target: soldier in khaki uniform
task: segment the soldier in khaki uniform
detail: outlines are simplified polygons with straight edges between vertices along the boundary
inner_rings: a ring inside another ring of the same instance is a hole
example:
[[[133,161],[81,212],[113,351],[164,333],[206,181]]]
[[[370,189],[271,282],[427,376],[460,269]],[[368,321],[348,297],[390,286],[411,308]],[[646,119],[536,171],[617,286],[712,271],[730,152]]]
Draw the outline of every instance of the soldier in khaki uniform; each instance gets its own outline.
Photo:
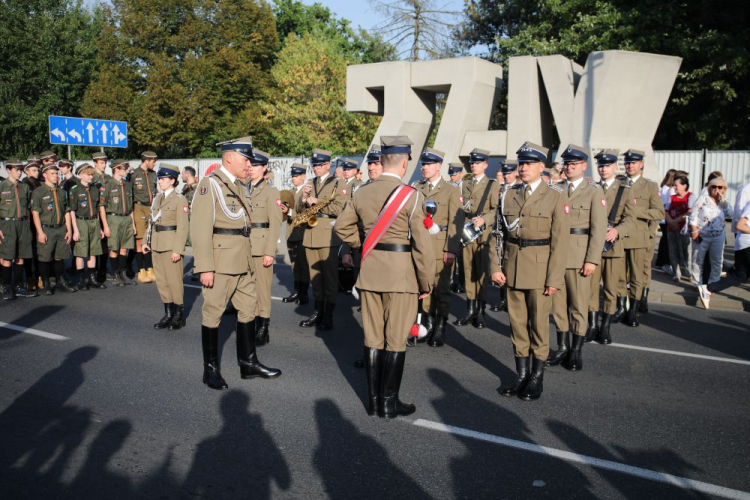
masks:
[[[29,289],[24,280],[24,261],[32,259],[32,233],[29,225],[28,216],[30,197],[29,186],[20,180],[22,174],[23,162],[19,159],[14,158],[4,162],[9,177],[0,183],[0,265],[2,266],[3,300],[13,300],[18,296],[31,298],[39,296],[37,292]],[[15,270],[15,289],[13,285],[13,270]]]
[[[624,153],[625,168],[629,179],[630,189],[634,204],[636,221],[634,226],[624,237],[624,245],[626,252],[630,283],[629,299],[630,307],[623,322],[628,326],[635,327],[639,326],[638,315],[640,302],[645,290],[647,271],[645,267],[650,267],[653,254],[655,235],[655,228],[660,220],[664,218],[664,206],[660,197],[658,184],[643,177],[645,152],[631,149]]]
[[[463,220],[459,221],[459,231],[463,230],[464,224],[472,222],[476,228],[484,226],[489,227],[495,219],[495,212],[497,208],[498,183],[494,180],[485,176],[489,158],[489,151],[478,149],[474,149],[470,154],[469,162],[472,174],[472,180],[463,182],[462,186]],[[483,234],[463,248],[463,261],[467,302],[467,315],[454,323],[460,327],[471,323],[477,328],[481,329],[486,327],[484,318],[487,288],[489,284],[487,273],[489,266],[490,240],[491,230],[486,229]]]
[[[351,293],[359,273],[361,257],[361,254],[358,249],[353,249],[346,244],[342,244],[339,251],[342,265],[339,269],[339,279],[340,289],[347,293]],[[340,161],[340,166],[343,170],[343,175],[341,185],[341,193],[346,203],[351,201],[355,191],[360,187],[361,182],[356,179],[356,175],[359,170],[359,165],[356,161],[349,159],[344,159]]]
[[[570,144],[562,154],[563,167],[567,180],[557,184],[567,192],[566,209],[569,213],[570,229],[566,244],[567,262],[564,276],[565,286],[553,295],[553,312],[557,333],[558,349],[548,358],[547,365],[554,366],[561,364],[570,371],[582,371],[582,349],[587,327],[586,318],[589,306],[590,292],[592,287],[598,288],[598,281],[594,285],[593,277],[601,262],[601,256],[606,234],[606,200],[602,189],[598,184],[585,181],[584,176],[588,165],[589,151],[581,146]]]
[[[162,163],[157,174],[157,180],[161,193],[157,194],[150,208],[149,220],[143,248],[147,254],[152,252],[157,286],[166,314],[154,325],[154,329],[178,330],[186,325],[184,313],[183,261],[189,228],[189,206],[186,198],[176,192],[179,174],[179,167],[170,164]]]
[[[43,167],[42,174],[45,182],[32,193],[30,208],[37,234],[37,248],[40,274],[42,281],[45,295],[53,295],[56,288],[68,292],[78,291],[66,281],[64,275],[64,260],[70,257],[70,244],[73,236],[66,194],[58,184],[58,167],[53,163],[49,163]],[[50,281],[51,270],[56,276],[56,287],[52,288]]]
[[[615,304],[618,291],[618,285],[625,272],[625,253],[621,236],[632,231],[635,220],[633,200],[628,183],[616,180],[618,150],[605,149],[596,155],[597,169],[601,178],[600,185],[604,192],[606,202],[608,226],[605,241],[605,250],[602,254],[602,262],[593,277],[589,305],[589,327],[584,341],[589,342],[593,340],[605,345],[611,343],[610,329],[615,309]],[[599,283],[601,278],[603,285],[603,314],[600,327],[598,320],[600,305]]]
[[[518,151],[519,176],[522,182],[505,196],[501,209],[504,232],[506,236],[502,262],[502,268],[496,252],[490,252],[492,280],[501,285],[508,284],[508,307],[516,364],[517,376],[513,383],[500,389],[501,396],[517,395],[528,401],[540,398],[543,388],[543,378],[545,362],[549,352],[549,317],[553,295],[564,286],[564,275],[568,250],[566,240],[569,236],[570,222],[565,206],[567,199],[563,189],[559,185],[548,186],[541,178],[547,159],[548,149],[527,141]],[[529,352],[534,356],[530,374],[529,367]]]
[[[450,280],[452,267],[460,248],[460,243],[457,231],[462,205],[458,188],[445,181],[440,173],[443,163],[444,152],[427,147],[420,157],[423,180],[412,184],[424,198],[423,210],[426,217],[428,204],[433,205],[432,226],[428,230],[431,236],[436,272],[432,283],[433,293],[422,300],[423,322],[429,334],[418,342],[427,341],[431,347],[443,347],[445,340],[445,328],[450,310]],[[416,337],[410,336],[407,345],[416,345]]]
[[[505,159],[502,163],[500,170],[502,175],[503,183],[500,187],[499,194],[499,199],[502,200],[503,196],[511,190],[518,182],[518,166],[517,161]],[[490,310],[495,312],[506,311],[507,309],[507,287],[500,287],[500,299],[499,303],[490,306]],[[490,253],[494,250],[490,249]]]
[[[154,169],[157,158],[156,152],[146,151],[141,154],[141,163],[130,176],[129,181],[132,187],[133,205],[133,218],[135,225],[135,260],[139,269],[137,279],[139,283],[151,283],[156,281],[151,254],[143,251],[142,244],[148,225],[150,213],[150,208],[157,193],[156,187],[157,179]],[[128,266],[132,265],[129,261]]]
[[[237,355],[241,378],[246,379],[258,377],[273,378],[280,376],[281,371],[263,366],[258,360],[255,343],[255,325],[256,303],[255,274],[252,256],[250,205],[249,193],[239,179],[248,177],[253,150],[250,136],[221,144],[223,165],[201,180],[193,202],[190,223],[195,262],[195,272],[199,273],[203,291],[202,323],[201,330],[204,364],[203,383],[214,389],[221,390],[229,387],[221,375],[218,352],[218,333],[220,320],[230,299],[237,310]]]
[[[270,155],[260,150],[254,149],[250,160],[251,166],[249,172],[249,185],[252,223],[251,231],[252,254],[254,265],[257,297],[256,304],[256,327],[255,342],[257,346],[262,346],[269,342],[269,327],[271,311],[271,289],[273,277],[273,265],[275,261],[277,243],[281,232],[282,218],[280,193],[276,188],[268,184],[265,175]]]
[[[333,230],[335,220],[341,212],[345,201],[339,181],[330,174],[331,152],[315,148],[312,155],[311,161],[315,179],[303,187],[300,203],[297,208],[298,212],[319,204],[328,204],[316,212],[317,223],[314,227],[306,226],[303,239],[315,301],[315,311],[312,316],[299,323],[303,327],[317,327],[322,330],[329,330],[334,327],[332,318],[339,286],[338,279],[338,252],[341,241]]]
[[[130,280],[126,275],[127,261],[127,253],[134,248],[134,241],[135,225],[133,219],[133,193],[130,185],[124,178],[127,174],[129,163],[123,159],[112,160],[111,168],[114,175],[108,179],[100,190],[100,216],[102,223],[104,235],[107,239],[109,255],[115,269],[115,286],[138,285],[135,281]]]
[[[356,286],[360,291],[365,341],[364,354],[369,396],[368,414],[388,418],[412,414],[415,410],[414,405],[402,403],[398,397],[404,368],[406,340],[416,315],[418,298],[425,298],[431,289],[435,274],[435,258],[429,234],[423,223],[422,196],[412,188],[403,184],[401,180],[406,173],[411,150],[411,141],[405,137],[381,137],[383,172],[379,179],[359,189],[336,223],[336,231],[343,241],[353,248],[363,248],[362,268]],[[371,231],[382,210],[388,214],[379,220],[391,222],[390,227],[382,226],[376,231]],[[384,208],[390,196],[396,196],[398,190],[399,195],[410,196],[402,200],[403,206],[393,203]],[[360,222],[368,235],[383,235],[378,241],[360,239]]]
[[[451,276],[451,291],[457,293],[465,293],[465,289],[464,285],[465,279],[464,272],[462,251],[459,250],[456,261],[454,263]],[[465,171],[463,163],[449,163],[448,170],[449,182],[458,188],[460,194],[461,193],[463,181],[463,176]],[[462,228],[458,227],[456,231],[460,231]]]
[[[83,164],[75,170],[79,180],[68,192],[68,202],[71,212],[71,223],[73,231],[75,266],[78,277],[78,290],[86,291],[92,288],[105,289],[106,285],[97,281],[96,272],[96,257],[102,254],[101,237],[101,227],[99,219],[99,212],[101,188],[92,185],[95,170],[90,164]],[[89,269],[89,274],[86,273],[86,265]]]
[[[286,219],[286,232],[287,246],[294,279],[294,291],[288,296],[281,299],[285,303],[296,303],[303,305],[308,304],[309,272],[305,249],[302,245],[305,230],[304,227],[296,227],[292,225],[292,221],[297,214],[296,208],[301,205],[302,190],[305,184],[307,167],[300,163],[294,162],[291,168],[290,173],[293,186],[294,203],[289,206],[284,205],[280,208]]]

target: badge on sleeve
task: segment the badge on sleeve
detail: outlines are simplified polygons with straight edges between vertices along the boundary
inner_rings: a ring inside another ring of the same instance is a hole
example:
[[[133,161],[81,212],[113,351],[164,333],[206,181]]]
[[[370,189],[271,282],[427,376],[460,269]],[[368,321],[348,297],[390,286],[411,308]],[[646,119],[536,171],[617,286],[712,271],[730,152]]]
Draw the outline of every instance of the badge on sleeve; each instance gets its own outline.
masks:
[[[635,196],[633,199],[633,204],[636,205],[637,203]]]
[[[601,204],[603,208],[606,208],[606,200],[605,198],[601,198]]]
[[[276,199],[276,203],[278,207],[279,205],[279,208],[282,204],[282,203],[280,199]]]
[[[462,205],[464,203],[464,199],[462,195],[459,195],[459,201]]]
[[[189,209],[188,210],[188,206],[183,206],[183,213],[187,214]]]
[[[570,213],[570,208],[569,204],[565,204],[564,207],[564,211],[566,215],[569,215]]]
[[[346,189],[342,189],[342,195],[344,195],[344,197],[347,193]]]
[[[202,186],[200,190],[200,195],[205,195],[207,192],[207,188],[206,186]]]

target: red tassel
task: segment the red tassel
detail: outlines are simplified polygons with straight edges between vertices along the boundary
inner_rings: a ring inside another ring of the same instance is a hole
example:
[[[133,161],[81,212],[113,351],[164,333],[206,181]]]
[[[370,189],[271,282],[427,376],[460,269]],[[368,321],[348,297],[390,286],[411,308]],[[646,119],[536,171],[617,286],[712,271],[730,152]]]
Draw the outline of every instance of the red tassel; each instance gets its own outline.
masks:
[[[419,326],[418,324],[414,324],[411,328],[410,332],[410,336],[417,337],[419,336]]]
[[[432,214],[427,214],[427,215],[423,221],[423,223],[426,229],[430,229],[433,225],[434,223],[432,219]]]

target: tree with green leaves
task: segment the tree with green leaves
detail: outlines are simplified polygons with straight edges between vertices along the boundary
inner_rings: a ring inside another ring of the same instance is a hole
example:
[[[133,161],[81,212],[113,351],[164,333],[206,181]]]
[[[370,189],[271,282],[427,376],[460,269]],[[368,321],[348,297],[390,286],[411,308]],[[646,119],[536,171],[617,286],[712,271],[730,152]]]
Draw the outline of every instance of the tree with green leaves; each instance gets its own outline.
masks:
[[[748,92],[744,91],[750,68],[750,27],[747,22],[750,6],[747,2],[730,2],[699,0],[690,2],[666,0],[657,4],[643,0],[532,0],[470,0],[466,5],[464,22],[454,34],[465,47],[484,47],[487,51],[486,57],[507,67],[507,60],[512,56],[561,54],[583,65],[588,54],[593,51],[619,49],[678,56],[683,60],[675,87],[655,139],[654,147],[662,149],[750,149],[750,136],[746,133],[750,122],[750,100]],[[506,126],[503,107],[493,125],[499,129]],[[646,73],[632,78],[649,78]]]

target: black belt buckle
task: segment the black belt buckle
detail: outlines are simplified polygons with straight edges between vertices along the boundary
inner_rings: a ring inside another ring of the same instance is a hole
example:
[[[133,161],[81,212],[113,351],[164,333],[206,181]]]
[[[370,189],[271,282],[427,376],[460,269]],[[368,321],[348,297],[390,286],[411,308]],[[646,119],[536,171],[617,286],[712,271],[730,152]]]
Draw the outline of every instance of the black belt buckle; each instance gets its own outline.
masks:
[[[518,238],[518,243],[519,249],[523,249],[530,245],[528,245],[528,239],[526,238]]]
[[[249,226],[245,226],[242,230],[242,235],[245,237],[249,237],[251,233],[251,229]]]

